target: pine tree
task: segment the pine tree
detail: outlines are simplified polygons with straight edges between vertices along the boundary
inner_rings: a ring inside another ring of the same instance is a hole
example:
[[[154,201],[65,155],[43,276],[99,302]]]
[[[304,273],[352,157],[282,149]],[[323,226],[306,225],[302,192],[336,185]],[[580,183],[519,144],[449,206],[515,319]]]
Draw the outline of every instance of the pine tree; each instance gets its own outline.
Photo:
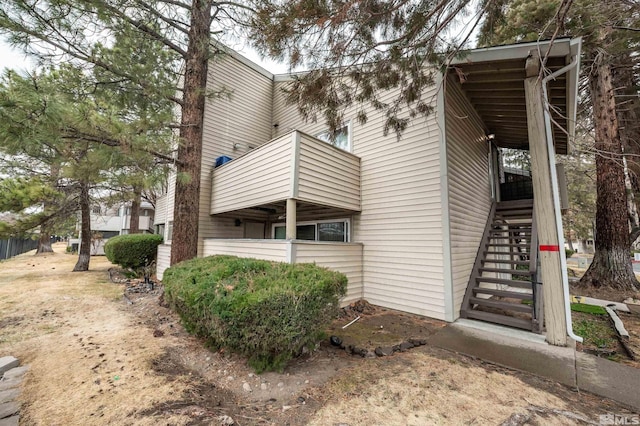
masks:
[[[100,72],[113,83],[117,83],[150,99],[169,99],[180,109],[180,124],[171,126],[179,129],[179,141],[175,160],[177,176],[171,263],[175,263],[197,256],[200,179],[204,108],[207,89],[208,60],[220,52],[212,40],[212,34],[229,29],[233,30],[243,27],[249,8],[241,2],[215,2],[211,0],[195,0],[188,2],[177,0],[97,0],[90,2],[49,0],[45,9],[27,0],[6,0],[0,6],[0,31],[8,34],[13,43],[31,51],[45,61],[68,59]],[[140,47],[147,45],[162,46],[153,56],[145,55],[141,65],[137,59]],[[123,41],[117,49],[109,48],[110,44],[120,34]],[[101,45],[95,40],[106,40]]]
[[[7,73],[0,87],[0,151],[12,156],[14,167],[21,167],[24,172],[33,164],[39,164],[37,172],[49,168],[56,170],[56,176],[75,203],[72,213],[79,209],[81,214],[81,249],[74,271],[86,271],[89,265],[91,241],[90,214],[91,192],[97,185],[107,181],[110,172],[134,161],[144,164],[145,158],[155,158],[150,152],[166,143],[162,139],[163,132],[157,132],[148,116],[131,115],[131,111],[119,108],[105,92],[96,89],[95,81],[81,69],[70,66],[63,66],[39,75],[23,76],[11,72]],[[44,204],[45,215],[65,220],[61,215],[50,215],[46,212],[53,203],[33,197],[32,202]],[[38,184],[38,173],[33,173],[29,182],[23,182],[25,187],[31,187]]]
[[[342,126],[344,110],[355,105],[357,109],[357,118],[362,123],[366,122],[369,108],[385,112],[386,117],[384,133],[394,132],[399,136],[414,119],[418,119],[432,112],[431,99],[422,98],[423,91],[434,83],[434,78],[440,71],[437,67],[456,54],[467,38],[454,43],[444,36],[464,13],[469,2],[465,0],[437,0],[390,2],[382,1],[367,1],[341,2],[322,0],[311,2],[300,0],[284,2],[272,0],[256,0],[256,14],[251,25],[251,40],[261,53],[288,62],[293,69],[299,67],[311,70],[295,80],[288,91],[288,102],[297,105],[302,116],[310,121],[324,120],[333,132]],[[391,88],[399,88],[398,96],[388,102],[381,99],[382,92]]]

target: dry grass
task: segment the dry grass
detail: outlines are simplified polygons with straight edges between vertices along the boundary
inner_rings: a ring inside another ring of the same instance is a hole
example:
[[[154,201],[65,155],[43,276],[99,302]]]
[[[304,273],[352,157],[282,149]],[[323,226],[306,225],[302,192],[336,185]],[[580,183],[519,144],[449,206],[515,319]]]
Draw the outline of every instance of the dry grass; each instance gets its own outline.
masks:
[[[603,411],[622,412],[618,406],[550,383],[518,376],[498,368],[483,366],[477,361],[424,347],[381,359],[356,359],[334,348],[326,348],[288,368],[284,374],[272,373],[254,376],[241,358],[207,351],[199,341],[188,336],[171,313],[157,304],[157,296],[142,295],[130,306],[121,301],[122,287],[109,282],[106,271],[110,265],[103,256],[91,258],[91,273],[71,273],[76,257],[64,254],[64,245],[58,245],[56,254],[35,257],[30,253],[0,264],[0,355],[12,354],[31,366],[23,387],[21,421],[30,425],[97,425],[216,424],[218,414],[229,414],[241,425],[259,424],[326,425],[343,423],[349,425],[500,424],[515,413],[528,414],[533,424],[575,424],[573,420],[557,410],[589,413],[591,418]],[[431,329],[421,320],[388,314],[369,318],[379,334],[382,319],[385,330],[392,332],[396,328],[419,336]],[[253,393],[243,392],[244,381],[251,382]],[[154,329],[164,331],[164,338],[153,338]],[[301,394],[307,397],[307,404],[296,402]],[[268,390],[260,391],[260,383],[268,384]],[[530,410],[541,406],[544,414]]]
[[[347,424],[351,426],[376,424],[399,425],[500,424],[515,413],[530,413],[527,408],[532,406],[561,410],[566,409],[568,404],[552,393],[534,388],[512,375],[491,371],[458,361],[439,359],[424,353],[402,354],[403,360],[373,360],[375,366],[359,366],[344,374],[330,385],[325,392],[333,397],[316,415],[311,425]],[[551,415],[540,424],[575,424],[575,420]]]
[[[164,342],[145,337],[150,331],[140,325],[115,302],[122,295],[122,287],[109,283],[106,271],[110,265],[103,256],[91,258],[91,271],[86,273],[71,273],[76,256],[63,254],[64,246],[56,245],[57,253],[40,256],[26,254],[0,264],[0,322],[1,328],[0,355],[11,354],[30,366],[21,397],[24,407],[21,415],[26,424],[41,425],[128,424],[157,424],[158,419],[152,417],[136,418],[135,413],[151,407],[180,393],[187,385],[155,374],[151,369],[151,361],[162,353]],[[185,424],[188,420],[187,416],[162,419],[173,424]]]

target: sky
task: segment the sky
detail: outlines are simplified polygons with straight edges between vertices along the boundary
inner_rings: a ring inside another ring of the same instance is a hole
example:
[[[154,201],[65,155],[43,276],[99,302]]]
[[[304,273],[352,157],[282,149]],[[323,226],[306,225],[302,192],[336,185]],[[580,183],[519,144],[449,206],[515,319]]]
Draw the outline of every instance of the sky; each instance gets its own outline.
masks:
[[[28,70],[33,68],[33,61],[29,60],[24,53],[18,50],[13,49],[3,40],[5,39],[0,39],[0,69],[3,70],[6,68],[9,68],[19,70]]]
[[[0,70],[7,68],[23,71],[33,69],[35,65],[35,61],[27,57],[23,52],[8,45],[3,38],[0,38]],[[247,46],[233,46],[233,47],[237,52],[266,69],[266,70],[275,74],[283,74],[288,72],[288,65],[269,60],[262,60],[254,50]]]

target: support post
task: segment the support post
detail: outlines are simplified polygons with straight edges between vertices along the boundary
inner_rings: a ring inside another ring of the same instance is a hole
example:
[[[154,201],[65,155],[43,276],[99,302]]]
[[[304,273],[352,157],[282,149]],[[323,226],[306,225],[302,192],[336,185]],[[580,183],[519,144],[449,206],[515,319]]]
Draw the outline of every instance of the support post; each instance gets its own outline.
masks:
[[[537,224],[539,248],[540,274],[542,285],[544,316],[546,323],[546,339],[549,344],[560,346],[567,346],[567,333],[564,302],[560,253],[564,248],[559,246],[553,200],[553,190],[550,173],[550,168],[556,166],[550,164],[544,115],[544,108],[542,90],[542,78],[539,77],[540,61],[537,51],[531,51],[525,65],[526,77],[524,84],[525,91],[529,144],[531,160],[531,169],[534,197],[534,210]]]
[[[297,238],[297,232],[296,201],[295,199],[289,198],[286,202],[286,240],[293,240]]]

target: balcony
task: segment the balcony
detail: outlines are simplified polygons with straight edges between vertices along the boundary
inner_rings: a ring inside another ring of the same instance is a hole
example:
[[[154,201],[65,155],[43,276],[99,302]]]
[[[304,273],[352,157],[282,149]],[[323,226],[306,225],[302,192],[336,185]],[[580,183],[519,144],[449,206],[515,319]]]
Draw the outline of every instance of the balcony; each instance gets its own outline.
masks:
[[[299,131],[294,131],[269,142],[242,156],[217,168],[213,172],[211,211],[213,215],[249,209],[258,209],[292,199],[304,204],[314,205],[356,212],[361,210],[360,187],[360,158]]]

